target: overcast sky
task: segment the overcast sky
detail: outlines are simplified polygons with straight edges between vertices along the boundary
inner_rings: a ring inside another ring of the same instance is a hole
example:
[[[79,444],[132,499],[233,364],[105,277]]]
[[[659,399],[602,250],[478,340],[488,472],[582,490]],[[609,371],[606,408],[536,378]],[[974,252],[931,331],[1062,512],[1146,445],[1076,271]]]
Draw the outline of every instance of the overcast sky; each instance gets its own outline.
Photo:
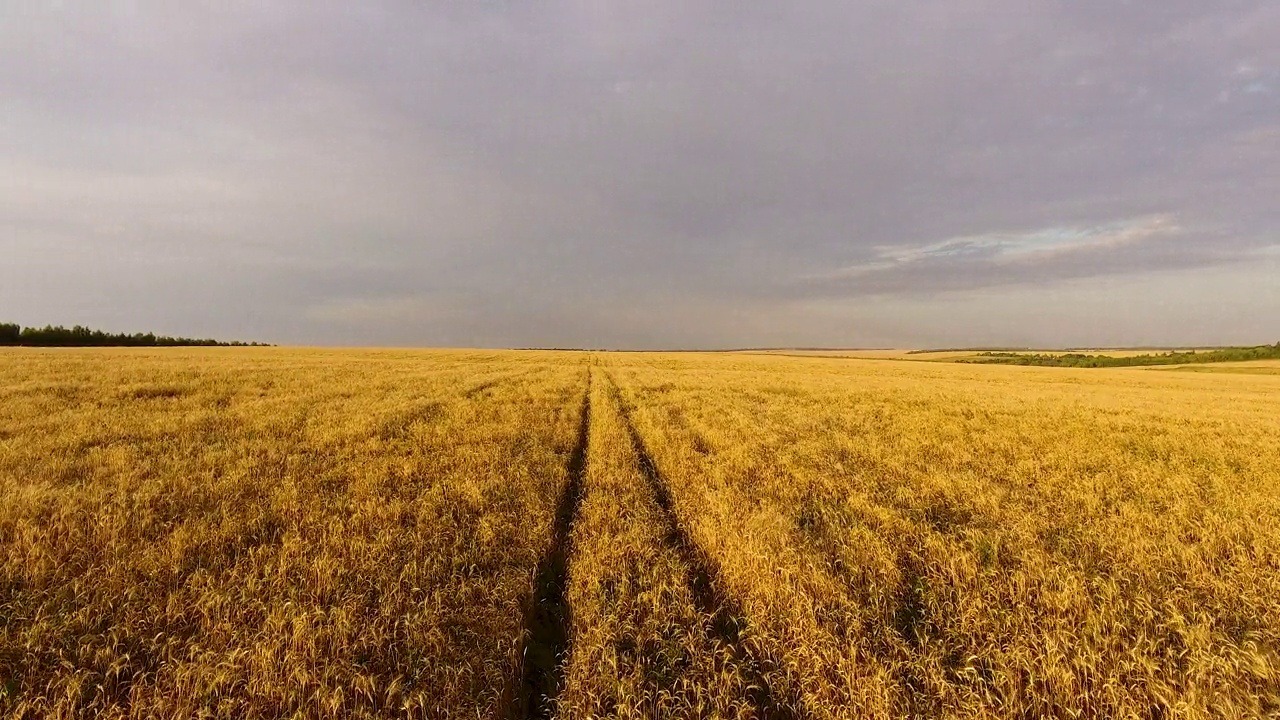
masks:
[[[303,344],[611,347],[1085,345],[1276,342],[1280,331],[1280,5],[1272,0],[822,0],[809,2],[652,0],[256,1],[0,0],[0,319]]]

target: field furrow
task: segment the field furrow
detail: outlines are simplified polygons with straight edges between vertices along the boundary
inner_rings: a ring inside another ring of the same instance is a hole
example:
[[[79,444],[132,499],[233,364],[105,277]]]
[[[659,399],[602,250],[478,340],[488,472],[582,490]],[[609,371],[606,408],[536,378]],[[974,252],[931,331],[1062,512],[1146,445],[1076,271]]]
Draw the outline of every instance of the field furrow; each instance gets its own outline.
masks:
[[[521,658],[520,683],[507,713],[508,718],[548,718],[553,716],[555,699],[563,687],[564,666],[569,649],[570,609],[566,598],[571,537],[584,492],[584,476],[589,448],[592,417],[592,373],[588,370],[583,396],[576,444],[568,462],[567,479],[558,499],[551,545],[539,562],[534,579],[534,586],[525,616],[525,643]]]
[[[564,690],[557,703],[558,718],[732,717],[736,718],[789,717],[792,713],[769,700],[767,681],[738,646],[737,618],[715,594],[708,574],[658,495],[642,446],[638,454],[633,433],[611,380],[595,383],[586,493],[574,534],[569,590],[573,633]]]
[[[746,695],[753,717],[788,718],[797,716],[797,701],[784,699],[785,693],[776,691],[773,686],[779,679],[769,679],[762,668],[769,663],[766,658],[753,656],[744,642],[745,618],[737,601],[727,593],[719,574],[718,564],[686,532],[674,506],[669,488],[631,418],[631,410],[613,378],[609,377],[611,393],[625,429],[638,467],[660,512],[666,543],[678,553],[687,571],[688,584],[697,609],[707,623],[707,629],[727,652],[736,672],[745,681]]]

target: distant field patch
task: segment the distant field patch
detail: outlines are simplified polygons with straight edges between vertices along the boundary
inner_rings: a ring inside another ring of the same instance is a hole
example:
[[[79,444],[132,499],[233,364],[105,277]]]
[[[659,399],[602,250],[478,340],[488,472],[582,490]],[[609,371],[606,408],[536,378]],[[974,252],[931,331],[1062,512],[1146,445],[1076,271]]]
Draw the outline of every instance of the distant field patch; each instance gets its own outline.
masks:
[[[1192,365],[1167,368],[1158,368],[1162,370],[1171,370],[1183,372],[1233,374],[1266,375],[1280,375],[1280,361],[1263,361],[1261,362],[1220,364],[1212,365]]]
[[[1214,363],[1230,363],[1250,361],[1280,359],[1280,342],[1273,345],[1222,348],[1197,351],[1173,351],[1123,356],[1074,352],[1059,353],[1049,352],[1035,352],[983,351],[972,358],[959,360],[965,363],[1052,367],[1100,368],[1115,367],[1167,366]]]

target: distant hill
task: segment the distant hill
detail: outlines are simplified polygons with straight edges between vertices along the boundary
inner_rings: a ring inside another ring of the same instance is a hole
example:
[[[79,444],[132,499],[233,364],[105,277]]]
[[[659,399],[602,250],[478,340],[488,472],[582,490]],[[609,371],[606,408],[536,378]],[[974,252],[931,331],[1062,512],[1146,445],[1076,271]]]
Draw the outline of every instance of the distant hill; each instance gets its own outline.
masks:
[[[51,347],[107,347],[218,346],[266,346],[266,343],[215,340],[165,336],[152,333],[110,333],[78,325],[68,328],[63,326],[25,327],[15,323],[0,323],[0,346]]]

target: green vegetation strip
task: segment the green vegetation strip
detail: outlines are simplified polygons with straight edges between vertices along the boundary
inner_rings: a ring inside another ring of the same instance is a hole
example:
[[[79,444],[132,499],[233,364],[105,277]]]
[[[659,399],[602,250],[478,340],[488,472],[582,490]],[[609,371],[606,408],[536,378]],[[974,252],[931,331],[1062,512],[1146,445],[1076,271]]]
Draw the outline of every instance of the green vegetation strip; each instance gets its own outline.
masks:
[[[1280,342],[1273,345],[1216,349],[1204,351],[1174,351],[1166,353],[1121,357],[1075,353],[1059,354],[996,352],[982,352],[973,358],[956,360],[961,363],[1059,367],[1083,367],[1087,368],[1174,365],[1280,359]]]

